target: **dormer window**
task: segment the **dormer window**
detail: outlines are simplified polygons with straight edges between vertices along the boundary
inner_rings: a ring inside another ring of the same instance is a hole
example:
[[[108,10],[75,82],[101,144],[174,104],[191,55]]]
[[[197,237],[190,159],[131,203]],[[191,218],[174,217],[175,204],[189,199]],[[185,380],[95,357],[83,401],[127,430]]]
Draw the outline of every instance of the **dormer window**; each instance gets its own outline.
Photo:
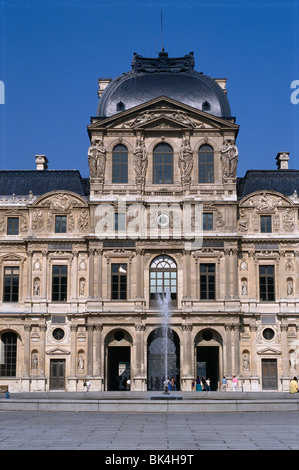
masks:
[[[119,111],[124,111],[125,109],[125,104],[121,101],[119,101],[116,106],[116,110]]]
[[[202,105],[202,110],[205,111],[209,111],[211,110],[211,106],[209,102],[207,101],[205,101]]]

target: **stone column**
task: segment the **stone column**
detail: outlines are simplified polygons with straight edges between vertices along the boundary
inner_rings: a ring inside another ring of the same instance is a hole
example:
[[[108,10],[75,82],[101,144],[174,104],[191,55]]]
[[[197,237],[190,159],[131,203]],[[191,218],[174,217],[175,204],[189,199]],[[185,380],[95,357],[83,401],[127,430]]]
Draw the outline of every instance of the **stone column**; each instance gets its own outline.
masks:
[[[89,249],[89,291],[89,298],[92,299],[94,298],[94,254],[95,250],[93,249]]]
[[[132,354],[134,363],[131,368],[132,372],[131,376],[131,380],[134,390],[138,390],[142,391],[146,390],[145,362],[144,355],[144,337],[145,325],[139,323],[135,325],[135,346],[133,356]]]
[[[96,249],[97,261],[97,278],[96,297],[100,299],[102,298],[102,257],[103,251],[99,249],[97,251]]]
[[[239,295],[238,290],[238,250],[234,248],[232,251],[232,261],[233,265],[232,269],[233,275],[233,281],[232,292],[233,298],[238,298]]]
[[[45,376],[45,353],[46,355],[45,346],[45,337],[47,329],[47,326],[45,325],[41,325],[39,326],[40,332],[40,338],[39,343],[40,341],[39,358],[39,373],[41,376]]]
[[[32,257],[33,253],[32,251],[28,251],[27,254],[27,299],[31,299],[32,297]]]
[[[42,253],[42,278],[41,295],[42,299],[46,300],[47,298],[47,253],[48,252],[44,251]]]
[[[72,325],[70,326],[71,336],[71,357],[70,372],[70,376],[72,377],[76,377],[77,365],[77,325]]]
[[[95,348],[94,369],[94,376],[103,378],[103,374],[101,370],[101,333],[103,328],[101,324],[96,324],[95,327],[94,331],[95,339]]]
[[[224,360],[224,375],[227,376],[232,376],[232,364],[231,343],[231,329],[232,329],[231,325],[225,325],[226,335],[225,343]]]
[[[72,267],[72,276],[71,280],[72,286],[72,298],[75,299],[78,297],[78,252],[73,252]]]
[[[86,326],[87,332],[87,375],[88,377],[92,377],[93,373],[93,332],[94,326],[92,325],[88,325]]]
[[[228,299],[230,298],[230,249],[226,248],[224,249],[225,265],[225,298]]]
[[[26,379],[27,378],[29,377],[30,369],[30,360],[31,362],[30,355],[30,339],[31,325],[24,325],[24,364],[23,375]]]
[[[181,365],[182,365],[181,369],[183,373],[181,378],[182,382],[182,386],[183,390],[187,391],[191,391],[191,384],[194,377],[193,358],[194,356],[193,351],[194,353],[193,343],[191,339],[192,325],[190,324],[183,324],[182,327],[183,336],[182,334],[183,350],[183,356],[181,359]]]
[[[233,371],[236,376],[240,373],[240,353],[239,348],[240,350],[239,343],[240,345],[239,337],[239,333],[240,329],[239,325],[234,325],[233,328],[233,340],[232,344],[234,353],[233,356]]]

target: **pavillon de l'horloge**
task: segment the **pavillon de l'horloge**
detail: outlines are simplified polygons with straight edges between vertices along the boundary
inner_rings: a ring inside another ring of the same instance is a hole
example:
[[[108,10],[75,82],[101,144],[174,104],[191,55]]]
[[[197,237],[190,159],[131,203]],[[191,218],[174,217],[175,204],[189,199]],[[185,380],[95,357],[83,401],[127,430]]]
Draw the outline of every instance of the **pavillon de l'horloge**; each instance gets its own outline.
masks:
[[[221,377],[226,376],[230,390],[232,376],[237,375],[241,390],[288,390],[290,378],[298,371],[299,301],[299,245],[298,241],[299,171],[288,169],[289,153],[278,151],[274,169],[247,171],[244,177],[237,177],[238,148],[236,144],[239,127],[231,113],[226,87],[226,79],[214,79],[196,71],[193,53],[171,59],[164,50],[154,59],[134,54],[130,71],[114,79],[99,79],[97,116],[91,118],[88,130],[90,145],[86,152],[89,168],[89,178],[82,177],[78,171],[49,169],[46,155],[36,155],[36,168],[32,170],[0,170],[0,386],[8,386],[10,391],[82,390],[85,378],[91,380],[91,390],[120,390],[129,376],[132,390],[161,390],[164,377],[164,350],[162,321],[157,302],[160,295],[168,293],[171,301],[168,323],[168,375],[176,380],[177,390],[191,390],[192,380],[197,376],[210,378],[212,390],[218,390]]]

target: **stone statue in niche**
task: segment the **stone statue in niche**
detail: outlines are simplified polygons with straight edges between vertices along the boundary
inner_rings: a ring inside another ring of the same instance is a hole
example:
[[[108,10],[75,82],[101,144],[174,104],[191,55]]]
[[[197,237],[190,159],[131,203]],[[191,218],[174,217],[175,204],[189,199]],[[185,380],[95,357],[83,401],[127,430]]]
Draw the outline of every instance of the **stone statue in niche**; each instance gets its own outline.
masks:
[[[34,281],[34,294],[35,296],[39,296],[40,294],[40,282],[39,278],[36,278]]]
[[[291,370],[295,370],[296,366],[296,350],[295,352],[294,350],[290,352],[289,356],[289,360],[290,368]]]
[[[222,171],[223,178],[235,178],[236,176],[237,171],[238,155],[238,150],[236,145],[231,141],[225,141],[221,151]]]
[[[293,295],[293,280],[292,278],[288,278],[287,281],[287,295],[289,296]]]
[[[246,353],[244,353],[243,356],[243,370],[248,372],[249,370],[249,355]]]
[[[143,137],[139,134],[138,133],[136,140],[136,146],[134,150],[134,157],[133,162],[135,171],[136,179],[136,183],[139,184],[144,184],[145,182],[148,160],[147,152],[145,146]]]
[[[84,360],[82,356],[79,356],[78,361],[78,369],[80,370],[84,370]]]
[[[106,162],[106,149],[103,144],[103,139],[96,139],[89,148],[88,153],[88,161],[90,172],[90,177],[99,178],[103,179],[104,178]]]
[[[185,136],[182,141],[179,157],[179,166],[181,174],[181,177],[182,183],[190,183],[191,179],[191,174],[193,167],[193,153],[190,145],[190,141],[189,136]]]
[[[31,368],[34,370],[36,370],[38,366],[38,358],[36,354],[33,354],[32,357],[32,361]]]

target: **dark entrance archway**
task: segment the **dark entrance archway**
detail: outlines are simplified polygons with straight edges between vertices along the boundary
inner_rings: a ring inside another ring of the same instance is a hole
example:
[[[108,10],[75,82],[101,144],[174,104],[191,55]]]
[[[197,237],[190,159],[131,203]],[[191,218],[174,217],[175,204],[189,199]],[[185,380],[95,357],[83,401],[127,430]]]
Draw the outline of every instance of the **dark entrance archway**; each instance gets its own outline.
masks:
[[[108,390],[113,391],[126,390],[126,381],[130,376],[130,347],[126,346],[109,346],[108,349]]]
[[[204,377],[205,379],[209,378],[211,383],[211,390],[217,390],[219,381],[219,346],[197,346],[197,352],[196,359],[197,365],[196,376],[199,376],[200,378]]]
[[[148,373],[147,376],[148,390],[163,390],[163,383],[165,379],[165,353],[166,347],[165,343],[164,330],[161,328],[156,328],[149,336],[147,350],[147,369]],[[167,378],[171,379],[174,378],[176,385],[176,390],[180,390],[180,344],[178,336],[174,331],[168,328],[167,335]]]

